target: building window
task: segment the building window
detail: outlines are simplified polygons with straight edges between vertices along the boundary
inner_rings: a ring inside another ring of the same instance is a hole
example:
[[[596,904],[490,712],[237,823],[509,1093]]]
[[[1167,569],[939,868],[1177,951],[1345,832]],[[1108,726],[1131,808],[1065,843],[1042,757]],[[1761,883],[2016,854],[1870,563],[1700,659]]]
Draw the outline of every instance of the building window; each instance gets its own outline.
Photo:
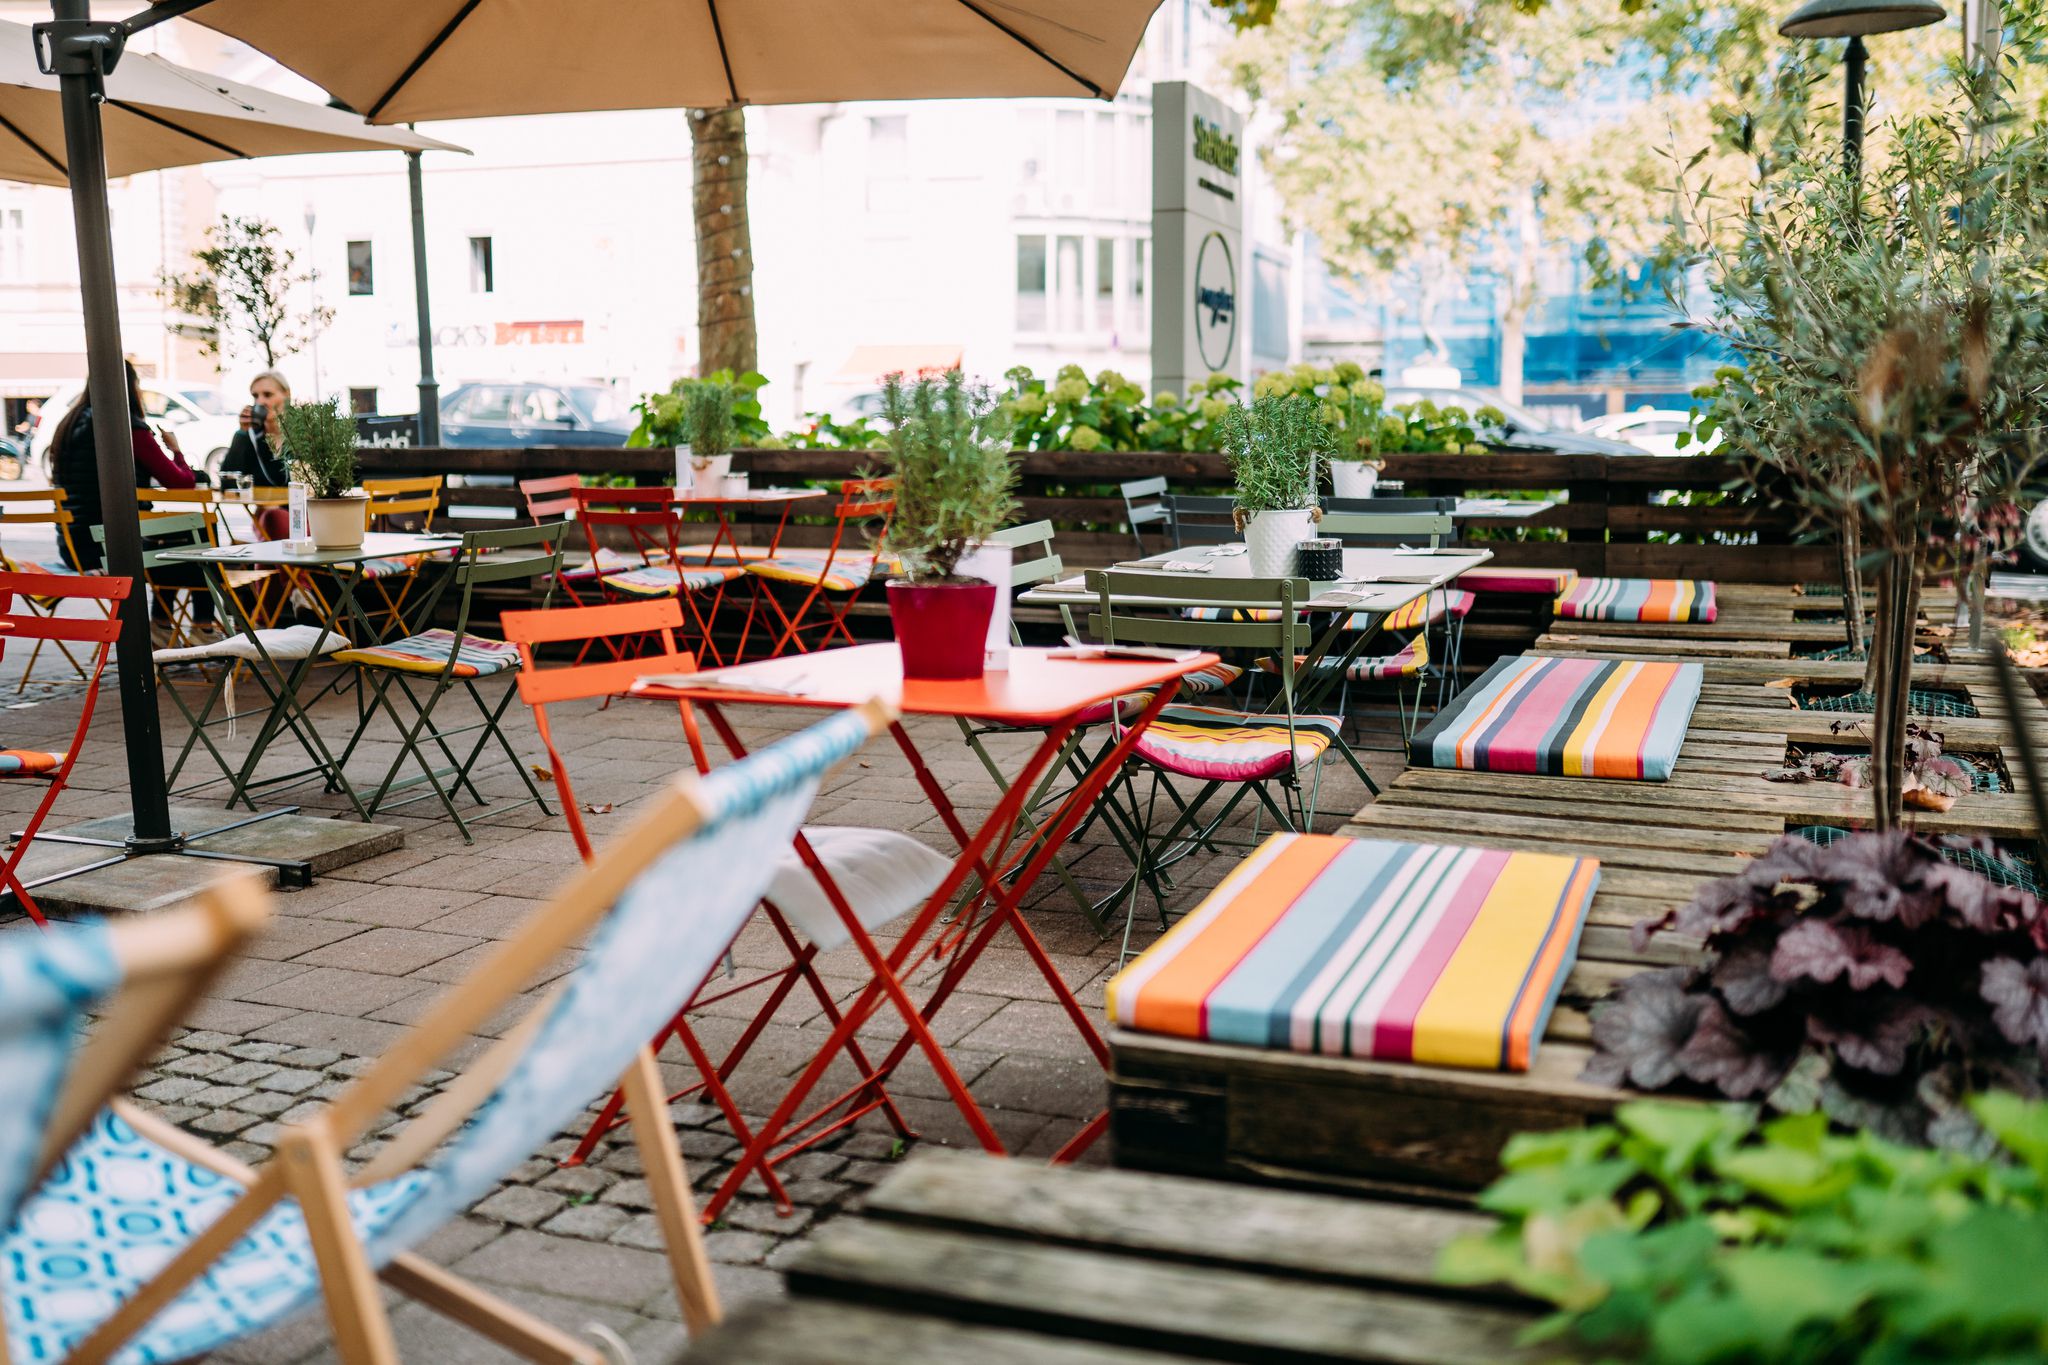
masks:
[[[359,416],[376,415],[378,411],[378,389],[374,387],[350,387],[349,392],[350,408],[351,414]]]
[[[26,209],[21,207],[0,207],[0,279],[19,280],[28,278],[28,243],[26,229]]]
[[[1118,239],[1105,237],[1096,239],[1093,330],[1110,333],[1116,329],[1116,259]]]
[[[1131,275],[1131,291],[1132,305],[1130,331],[1137,336],[1149,336],[1149,295],[1150,239],[1140,238],[1132,241],[1133,267]]]
[[[370,241],[350,241],[346,243],[347,259],[348,293],[352,296],[366,296],[374,294],[373,247]]]
[[[1063,334],[1081,331],[1083,324],[1083,253],[1084,239],[1078,236],[1061,236],[1056,239],[1052,284],[1055,303],[1052,329]]]
[[[1048,275],[1047,240],[1042,234],[1017,237],[1017,308],[1016,327],[1021,332],[1043,332],[1048,324]]]
[[[469,237],[469,271],[470,293],[492,293],[494,288],[493,238],[486,236],[476,237]]]

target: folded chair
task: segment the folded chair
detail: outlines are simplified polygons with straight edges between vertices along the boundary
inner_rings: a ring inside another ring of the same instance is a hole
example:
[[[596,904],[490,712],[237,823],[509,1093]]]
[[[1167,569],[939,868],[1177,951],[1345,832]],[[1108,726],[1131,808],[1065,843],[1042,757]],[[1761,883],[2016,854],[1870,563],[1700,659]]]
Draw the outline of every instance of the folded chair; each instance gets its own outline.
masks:
[[[909,835],[889,830],[805,825],[791,848],[782,851],[763,905],[765,917],[789,956],[788,964],[707,995],[708,981],[652,1042],[657,1054],[672,1035],[686,1051],[702,1079],[669,1097],[671,1102],[703,1092],[717,1105],[743,1144],[755,1139],[725,1085],[796,986],[808,988],[832,1027],[840,1023],[839,1007],[813,965],[819,951],[858,940],[872,947],[868,937],[923,903],[950,871],[950,860]],[[640,675],[696,672],[694,659],[676,646],[682,613],[674,600],[592,607],[505,613],[504,630],[521,651],[520,693],[533,712],[570,830],[584,860],[595,856],[564,757],[556,744],[549,706],[612,697],[626,690]],[[766,994],[752,1020],[722,1059],[713,1060],[689,1022],[689,1013],[729,998],[765,990]],[[662,654],[615,662],[540,668],[538,648],[637,635],[656,636],[666,648]],[[564,1164],[579,1164],[622,1119],[623,1092],[616,1092]],[[688,702],[679,702],[681,729],[697,770],[710,770],[694,710]],[[878,1107],[901,1135],[910,1132],[877,1078],[866,1111]],[[874,1078],[876,1070],[855,1039],[843,1051],[859,1077]],[[760,1172],[769,1194],[787,1210],[788,1194],[771,1164]],[[807,856],[824,865],[833,886],[844,890],[844,907],[809,868]]]
[[[661,488],[575,489],[572,495],[590,552],[590,564],[600,567],[596,579],[606,602],[676,599],[688,610],[698,650],[716,662],[722,662],[711,634],[729,586],[744,574],[737,563],[704,564],[690,562],[680,546],[681,517],[674,505],[674,490]],[[600,544],[600,530],[609,526],[625,536],[631,549],[623,554]]]
[[[748,559],[744,566],[756,589],[755,605],[765,605],[774,620],[775,641],[769,652],[772,658],[792,648],[801,653],[831,645],[837,636],[849,644],[858,643],[846,625],[846,617],[864,587],[873,579],[893,571],[893,560],[884,555],[857,550],[847,543],[848,529],[879,521],[874,543],[882,544],[895,506],[893,481],[884,479],[842,481],[840,501],[835,505],[833,536],[822,556],[806,551],[785,551],[771,558]],[[778,585],[794,589],[799,601],[793,611],[786,610],[773,589]],[[736,658],[744,658],[747,634],[744,630]],[[806,642],[805,633],[816,632],[817,640]],[[754,612],[750,609],[747,630],[751,630]]]
[[[11,891],[25,913],[39,926],[47,921],[17,871],[75,766],[94,713],[101,677],[120,630],[118,608],[132,591],[132,579],[117,577],[0,571],[0,652],[10,640],[61,642],[97,646],[84,670],[86,686],[74,735],[67,750],[61,753],[10,749],[0,750],[0,779],[35,778],[48,781],[48,789],[0,864],[0,891]],[[93,609],[89,615],[61,616],[60,607],[67,602],[87,602]],[[17,610],[17,603],[34,606],[32,610]],[[0,1008],[4,1008],[4,991],[0,991]]]
[[[441,487],[446,481],[441,474],[431,474],[409,479],[363,479],[363,492],[370,495],[362,510],[371,531],[426,530],[434,524],[434,514],[441,510]],[[428,561],[426,555],[402,555],[389,559],[366,559],[355,568],[376,592],[377,601],[362,601],[363,614],[377,624],[379,634],[405,635],[405,600],[420,583],[420,571]]]
[[[93,919],[0,937],[0,1074],[8,1078],[8,1103],[0,1109],[0,1229],[16,1229],[5,1241],[23,1242],[15,1217],[75,1141],[185,1014],[239,945],[269,919],[268,903],[251,884],[229,885],[185,909],[113,920]],[[0,1320],[0,1359],[33,1360],[52,1357],[11,1355],[5,1347],[15,1325]],[[0,1293],[18,1281],[22,1267],[0,1264]],[[81,1039],[89,1012],[103,1020],[88,1039]]]
[[[72,538],[73,515],[66,506],[66,494],[62,488],[0,490],[0,536],[9,526],[46,525],[52,527],[60,547],[60,556],[53,562],[27,561],[12,556],[0,544],[0,572],[70,576],[78,571],[71,566],[79,561]],[[45,643],[51,645],[65,658],[80,683],[88,680],[87,669],[61,639],[39,639],[25,662],[15,691],[24,691]],[[19,596],[16,605],[28,615],[49,615],[55,610],[55,601]]]
[[[436,796],[467,842],[475,841],[452,799],[465,790],[478,806],[488,805],[472,779],[472,771],[493,738],[525,786],[529,795],[491,812],[513,809],[529,800],[547,812],[544,797],[499,725],[517,690],[508,684],[494,706],[478,688],[479,680],[519,668],[517,647],[471,633],[470,624],[477,609],[476,588],[494,583],[539,577],[551,585],[560,567],[563,527],[548,525],[464,533],[455,560],[421,613],[428,617],[444,590],[458,590],[460,600],[455,629],[431,629],[380,645],[347,649],[333,655],[336,661],[355,665],[369,686],[363,721],[339,761],[344,768],[380,709],[397,729],[401,748],[365,809],[373,817],[393,793],[424,785],[430,789],[389,804],[396,806]],[[433,719],[444,697],[460,690],[474,706],[477,721],[443,729]],[[473,732],[478,738],[460,759],[449,741]],[[392,694],[404,696],[412,714],[400,715]],[[425,747],[430,743],[449,766],[438,768]],[[416,775],[399,778],[408,759],[420,769]],[[414,679],[423,683],[424,694],[414,691]]]
[[[1099,600],[1089,628],[1103,642],[1177,646],[1212,651],[1249,651],[1274,658],[1282,706],[1266,713],[1177,703],[1166,707],[1137,741],[1133,757],[1153,772],[1152,797],[1138,818],[1139,854],[1129,889],[1123,951],[1127,956],[1138,891],[1148,883],[1160,897],[1152,876],[1198,848],[1216,848],[1218,830],[1246,799],[1255,799],[1283,830],[1307,831],[1313,825],[1323,756],[1332,749],[1344,757],[1373,794],[1378,787],[1340,739],[1341,717],[1296,714],[1297,658],[1304,657],[1311,638],[1297,603],[1312,596],[1307,581],[1296,579],[1219,579],[1175,587],[1176,594],[1220,610],[1226,619],[1202,620],[1146,614],[1121,602],[1158,592],[1161,575],[1139,571],[1089,571],[1085,580]],[[1200,783],[1192,799],[1170,798],[1179,809],[1163,836],[1149,832],[1158,797],[1177,777]],[[1230,793],[1214,814],[1206,814],[1212,800],[1228,788]],[[1271,619],[1228,619],[1240,611]]]
[[[843,713],[710,777],[682,776],[590,864],[577,869],[554,899],[433,1005],[424,1020],[314,1115],[281,1134],[276,1159],[250,1170],[164,1124],[102,1113],[28,1205],[0,1253],[8,1275],[17,1360],[170,1361],[215,1351],[321,1300],[344,1365],[390,1365],[398,1357],[377,1278],[528,1360],[599,1365],[610,1356],[410,1252],[548,1143],[614,1077],[623,1077],[634,1134],[685,1325],[696,1334],[720,1316],[685,1172],[652,1052],[645,1043],[708,972],[768,886],[773,863],[744,851],[785,848],[829,768],[858,749],[889,717],[878,704]],[[567,951],[580,946],[582,958],[519,1022],[393,1133],[367,1165],[349,1171],[343,1155]]]

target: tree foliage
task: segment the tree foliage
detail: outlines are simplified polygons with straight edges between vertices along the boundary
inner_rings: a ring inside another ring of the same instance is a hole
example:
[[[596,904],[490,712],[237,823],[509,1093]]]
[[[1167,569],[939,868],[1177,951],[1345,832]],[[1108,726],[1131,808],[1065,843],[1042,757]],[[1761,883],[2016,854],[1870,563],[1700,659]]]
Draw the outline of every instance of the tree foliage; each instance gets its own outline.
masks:
[[[201,320],[198,327],[176,322],[167,325],[174,334],[197,336],[204,353],[223,361],[239,356],[260,360],[266,368],[304,348],[317,330],[333,320],[333,309],[324,307],[295,310],[291,302],[294,292],[311,283],[311,273],[295,272],[296,254],[279,244],[280,229],[262,220],[226,216],[206,230],[207,246],[192,253],[192,268],[185,273],[165,272],[160,279],[160,294],[176,313]]]

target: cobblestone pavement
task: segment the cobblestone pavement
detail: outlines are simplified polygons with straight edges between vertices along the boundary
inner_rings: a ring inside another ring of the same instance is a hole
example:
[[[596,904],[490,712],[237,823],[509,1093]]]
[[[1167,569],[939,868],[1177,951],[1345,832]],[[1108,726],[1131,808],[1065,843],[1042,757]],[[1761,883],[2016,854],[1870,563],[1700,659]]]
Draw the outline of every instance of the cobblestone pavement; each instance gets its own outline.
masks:
[[[276,922],[225,975],[136,1087],[143,1102],[248,1162],[267,1159],[281,1127],[309,1113],[417,1021],[435,998],[534,912],[577,857],[561,817],[524,806],[479,825],[469,846],[440,812],[415,804],[381,819],[406,828],[405,847],[278,896]],[[571,1330],[599,1322],[623,1336],[643,1362],[674,1359],[684,1340],[635,1152],[608,1138],[586,1166],[560,1167],[573,1139],[564,1134],[425,1248],[426,1253]],[[1007,1144],[1025,1157],[1047,1157],[1105,1102],[1104,1078],[1020,946],[1000,938],[936,1020],[935,1031]],[[783,1217],[756,1187],[728,1209],[707,1240],[726,1305],[782,1292],[778,1269],[812,1231],[854,1203],[910,1145],[875,1116],[783,1166],[796,1212]],[[556,708],[553,721],[580,799],[596,839],[687,761],[674,709],[627,701]],[[905,830],[950,853],[953,845],[892,744],[882,739],[836,773],[820,795],[812,821]],[[767,1025],[730,1085],[748,1115],[766,1114],[824,1039],[822,1008],[798,989]],[[1065,982],[1096,1017],[1118,951],[1082,918],[1064,888],[1050,877],[1034,890],[1030,920]],[[127,783],[116,703],[110,691],[51,827],[126,811]],[[910,729],[965,819],[977,823],[996,798],[996,788],[949,721],[915,720]],[[889,1087],[922,1142],[970,1142],[932,1069],[914,1052]],[[441,1363],[511,1358],[413,1304],[394,1304],[394,1321],[406,1359]],[[738,1145],[714,1108],[685,1100],[673,1106],[684,1153],[700,1191],[727,1172]],[[220,1359],[275,1365],[332,1358],[317,1312],[222,1353]],[[76,690],[36,688],[42,699],[9,711],[8,745],[62,747],[76,718]],[[1074,845],[1069,863],[1082,889],[1102,894],[1123,878],[1123,856],[1098,830]],[[710,1005],[699,1019],[699,1035],[715,1054],[738,1038],[754,1008],[748,995]],[[1237,855],[1227,850],[1179,865],[1174,903],[1183,909],[1225,873]],[[796,711],[738,705],[728,708],[750,746],[803,723]],[[1366,798],[1357,778],[1333,763],[1321,783],[1325,831]],[[757,919],[734,945],[741,976],[787,960],[769,927]],[[866,980],[850,949],[821,957],[819,973],[842,1002]],[[373,727],[349,771],[372,785],[396,751],[387,730]],[[344,740],[356,724],[353,698],[331,694],[314,709],[324,734]],[[524,794],[515,770],[502,756],[482,766],[479,784],[494,802]],[[517,703],[508,717],[521,762],[542,763],[544,751]],[[519,1017],[509,1009],[445,1064],[452,1072]],[[0,810],[15,816],[32,808],[40,787],[0,785]],[[696,1074],[673,1043],[661,1060],[673,1088],[682,1089]],[[1027,749],[1015,736],[992,742],[998,762],[1013,771]],[[275,796],[330,810],[340,801],[303,786]],[[1365,756],[1384,778],[1398,760],[1382,742]],[[1143,905],[1133,946],[1157,934],[1158,916]],[[387,1129],[431,1098],[431,1084],[408,1096]],[[883,1016],[863,1036],[891,1040],[902,1032]],[[227,751],[240,755],[256,726],[247,716]],[[182,740],[181,722],[166,704],[166,741]],[[376,1136],[349,1155],[364,1160],[379,1146]]]

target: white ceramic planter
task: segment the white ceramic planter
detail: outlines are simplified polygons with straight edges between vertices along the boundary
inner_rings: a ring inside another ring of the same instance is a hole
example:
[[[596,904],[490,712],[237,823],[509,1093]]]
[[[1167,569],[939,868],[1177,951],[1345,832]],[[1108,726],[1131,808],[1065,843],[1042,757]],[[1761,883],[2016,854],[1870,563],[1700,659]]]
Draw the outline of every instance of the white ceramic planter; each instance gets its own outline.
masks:
[[[1314,534],[1314,509],[1264,510],[1248,514],[1245,529],[1249,574],[1255,578],[1292,577],[1295,570],[1295,551],[1301,541],[1312,538]]]
[[[1329,462],[1334,496],[1345,498],[1368,498],[1373,496],[1380,472],[1376,466],[1360,461],[1334,460]]]
[[[717,496],[722,493],[726,478],[730,472],[732,455],[726,454],[715,456],[693,456],[690,463],[693,476],[693,487],[700,495]]]
[[[337,498],[312,498],[308,500],[309,529],[316,548],[323,550],[358,549],[363,543],[367,522],[366,509],[368,498],[360,493]]]

